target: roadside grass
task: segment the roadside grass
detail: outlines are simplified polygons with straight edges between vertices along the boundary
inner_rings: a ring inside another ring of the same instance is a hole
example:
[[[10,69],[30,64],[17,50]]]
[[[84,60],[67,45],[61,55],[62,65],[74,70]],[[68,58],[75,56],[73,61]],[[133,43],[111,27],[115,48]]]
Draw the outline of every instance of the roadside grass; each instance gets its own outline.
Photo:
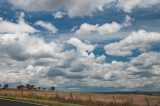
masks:
[[[128,102],[120,104],[121,103],[115,104],[111,102],[109,103],[102,102],[98,102],[84,101],[86,102],[82,101],[78,103],[82,105],[68,103],[64,103],[59,101],[50,100],[46,99],[40,99],[34,98],[36,99],[30,98],[21,97],[15,96],[0,96],[1,99],[4,99],[15,100],[24,102],[29,103],[39,104],[47,106],[136,106]]]
[[[153,96],[143,95],[125,94],[105,94],[87,93],[80,93],[62,92],[52,92],[44,91],[26,90],[16,90],[10,89],[12,90],[0,90],[0,98],[8,99],[13,100],[23,101],[33,103],[42,104],[48,106],[159,106],[160,102],[160,96]]]
[[[1,99],[5,99],[14,100],[20,101],[28,103],[32,103],[44,105],[49,106],[82,106],[77,104],[65,103],[51,100],[47,100],[43,99],[45,100],[39,99],[40,100],[36,99],[33,99],[21,97],[11,96],[0,96]]]

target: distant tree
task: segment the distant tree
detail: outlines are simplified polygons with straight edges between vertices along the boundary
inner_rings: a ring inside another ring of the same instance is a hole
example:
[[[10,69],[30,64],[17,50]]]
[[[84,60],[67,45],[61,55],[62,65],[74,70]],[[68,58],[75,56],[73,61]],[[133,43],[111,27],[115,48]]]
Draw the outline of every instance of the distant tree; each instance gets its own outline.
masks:
[[[32,89],[37,90],[36,86],[35,88]]]
[[[45,91],[46,89],[44,86],[43,90]]]
[[[27,90],[30,90],[30,84],[26,84],[26,86]]]
[[[7,89],[9,86],[9,84],[4,84],[4,85],[3,89]]]
[[[1,85],[0,83],[0,87],[1,89]]]
[[[23,85],[19,85],[18,84],[17,89],[20,90],[24,89],[25,86]]]
[[[34,89],[34,85],[26,84],[27,91],[28,90],[33,90]]]
[[[33,90],[34,89],[34,85],[30,85],[30,89]]]
[[[54,88],[56,87],[52,86],[49,88],[53,91],[56,89]]]
[[[38,87],[38,90],[41,90],[41,87]]]

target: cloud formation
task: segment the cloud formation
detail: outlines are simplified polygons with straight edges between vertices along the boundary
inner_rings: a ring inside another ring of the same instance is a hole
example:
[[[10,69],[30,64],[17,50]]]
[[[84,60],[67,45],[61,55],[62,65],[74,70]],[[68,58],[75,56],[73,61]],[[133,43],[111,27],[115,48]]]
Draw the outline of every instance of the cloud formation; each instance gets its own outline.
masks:
[[[0,4],[0,9],[2,8],[0,22],[0,83],[17,83],[15,84],[27,83],[34,84],[38,86],[48,86],[52,85],[56,86],[57,90],[66,91],[74,90],[81,91],[87,91],[92,92],[92,90],[97,92],[106,89],[103,91],[139,91],[137,90],[146,91],[159,91],[160,85],[160,64],[159,60],[160,54],[159,50],[160,38],[160,32],[154,30],[150,26],[156,27],[159,26],[158,10],[152,11],[153,7],[149,13],[144,13],[145,9],[135,14],[131,12],[144,8],[149,8],[153,6],[159,5],[159,0],[154,0],[150,1],[138,0],[131,1],[131,0],[70,0],[69,1],[63,0],[7,0],[12,4],[13,8],[7,8],[8,3],[4,0]],[[11,20],[15,20],[15,13],[21,10],[24,10],[27,15],[25,18],[29,21],[25,22],[23,12],[20,16],[18,22],[8,21]],[[48,21],[53,18],[54,24]],[[156,25],[152,24],[153,18]],[[135,19],[133,23],[131,16]],[[44,29],[45,29],[51,32],[45,32]],[[48,36],[48,34],[52,34],[54,36]],[[124,11],[119,11],[120,8]],[[56,26],[60,29],[58,30],[55,26]],[[144,28],[146,30],[139,30]],[[31,23],[30,26],[27,22]],[[129,13],[130,16],[126,15]],[[40,31],[36,30],[39,28]],[[85,17],[90,16],[92,17]]]
[[[141,52],[148,51],[146,50],[152,48],[152,47],[160,44],[160,34],[155,32],[147,32],[144,30],[139,30],[138,32],[134,32],[130,35],[124,39],[118,42],[116,42],[106,45],[105,48],[106,54],[117,56],[128,56],[132,55],[133,52],[131,51],[137,50]]]
[[[79,39],[75,38],[70,38],[72,39],[68,40],[68,43],[71,44],[77,48],[77,51],[79,51],[79,55],[84,56],[88,56],[88,53],[86,52],[92,52],[94,50],[95,46],[89,44],[85,44],[80,41]]]
[[[90,34],[95,33],[99,35],[105,35],[115,33],[119,31],[123,28],[127,27],[127,26],[131,25],[131,17],[127,16],[126,15],[124,22],[123,22],[120,24],[116,22],[108,23],[106,23],[100,26],[101,25],[95,24],[97,25],[93,25],[86,23],[82,24],[78,30],[77,29],[76,34],[81,35],[86,34]]]
[[[25,22],[23,16],[24,18],[24,13],[21,13],[19,17],[19,19],[17,23],[10,22],[5,20],[4,21],[2,17],[0,20],[0,33],[30,33],[39,32],[37,30],[30,25],[29,25]]]
[[[34,24],[40,26],[52,32],[52,33],[56,33],[58,30],[55,26],[48,22],[40,21],[38,21]]]
[[[68,16],[73,17],[81,16],[79,17],[88,16],[92,16],[95,12],[99,11],[103,11],[106,6],[107,8],[110,4],[114,4],[114,6],[123,10],[126,12],[130,12],[135,8],[137,7],[142,8],[148,8],[153,6],[158,5],[160,4],[160,1],[158,0],[153,0],[149,1],[143,0],[133,0],[135,1],[127,0],[97,0],[80,0],[82,1],[72,0],[67,1],[65,0],[39,0],[38,2],[35,0],[8,0],[15,8],[19,8],[28,11],[47,11],[56,12],[63,9],[63,10],[67,12]]]
[[[80,85],[85,88],[86,86],[91,88],[98,87],[110,87],[117,88],[123,90],[129,90],[138,88],[145,89],[146,85],[150,87],[155,86],[153,90],[157,90],[160,87],[156,85],[158,84],[160,79],[159,78],[160,73],[159,72],[160,64],[157,59],[160,57],[158,52],[149,52],[143,53],[127,62],[115,61],[110,62],[112,63],[105,63],[106,57],[105,55],[96,56],[93,51],[96,47],[96,46],[82,41],[76,38],[71,38],[66,41],[59,41],[45,42],[42,38],[25,34],[1,34],[0,39],[0,68],[3,69],[0,73],[0,78],[1,76],[0,82],[11,83],[30,83],[34,84],[38,86],[48,86],[52,84],[59,88],[63,88],[71,86],[76,88]],[[65,46],[74,46],[70,49],[66,49]]]
[[[131,0],[118,0],[118,2],[117,6],[120,8],[121,8],[126,12],[132,12],[133,9],[137,7],[142,8],[148,8],[153,6],[158,5],[160,4],[160,1],[158,0],[133,0],[135,1]]]
[[[59,19],[63,18],[63,17],[65,14],[65,12],[61,12],[59,11],[55,13],[52,15],[56,18],[54,19]]]
[[[112,1],[112,0],[82,0],[81,1],[73,0],[68,1],[64,0],[39,0],[38,2],[35,0],[8,0],[9,2],[13,4],[15,8],[20,8],[27,11],[51,11],[53,12],[61,10],[59,9],[64,9],[70,17],[81,16],[85,16],[92,15],[92,13],[96,12],[98,10],[102,11],[104,6]],[[89,4],[91,5],[88,5]]]

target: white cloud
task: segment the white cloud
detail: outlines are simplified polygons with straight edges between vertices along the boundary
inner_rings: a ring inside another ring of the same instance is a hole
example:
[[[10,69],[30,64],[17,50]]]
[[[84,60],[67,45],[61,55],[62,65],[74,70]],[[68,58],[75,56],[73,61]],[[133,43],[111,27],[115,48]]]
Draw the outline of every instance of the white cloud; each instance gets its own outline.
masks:
[[[38,21],[34,24],[37,25],[38,25],[45,28],[46,29],[52,32],[52,33],[56,33],[58,30],[55,26],[48,22]]]
[[[37,37],[28,35],[29,34],[1,34],[0,39],[0,56],[4,58],[0,58],[1,62],[0,63],[0,69],[6,70],[4,74],[5,74],[0,81],[0,82],[13,83],[17,83],[15,82],[22,83],[38,83],[43,85],[47,85],[39,82],[41,80],[47,80],[51,83],[55,83],[51,80],[45,78],[51,77],[55,79],[59,76],[73,79],[77,77],[74,76],[80,77],[80,78],[84,76],[74,72],[71,72],[71,70],[78,70],[75,66],[74,68],[74,63],[77,63],[77,66],[82,66],[81,69],[83,72],[83,69],[88,66],[82,63],[86,57],[86,62],[88,65],[88,61],[90,57],[91,59],[91,55],[87,53],[87,51],[91,52],[94,48],[94,46],[87,44],[83,43],[79,40],[75,38],[69,41],[78,48],[75,52],[74,50],[63,51],[63,47],[64,43],[63,44],[51,42],[50,43],[46,43],[42,38]],[[79,51],[83,51],[87,56],[83,57],[83,55],[79,55]],[[97,59],[93,56],[97,62],[103,61],[104,60],[100,57]],[[60,80],[57,84],[61,84]],[[3,73],[3,71],[0,72],[1,73]]]
[[[99,10],[102,11],[103,11],[103,7],[111,2],[112,0],[82,0],[81,1],[73,0],[68,1],[64,0],[39,0],[37,3],[37,0],[9,0],[9,2],[13,4],[16,8],[20,8],[25,10],[28,11],[54,11],[52,12],[58,11],[62,9],[64,9],[70,17],[81,16],[87,16],[91,15],[95,12]]]
[[[106,53],[112,55],[120,56],[124,56],[131,55],[133,50],[137,50],[143,53],[136,57],[133,57],[129,62],[113,61],[107,64],[106,60],[109,58],[104,55],[97,56],[94,52],[96,45],[82,41],[78,38],[72,38],[62,41],[59,39],[56,41],[47,42],[42,38],[27,34],[21,34],[24,32],[34,32],[36,31],[27,30],[21,26],[24,30],[16,31],[20,34],[15,33],[15,28],[19,30],[20,24],[24,24],[25,28],[28,25],[27,29],[29,29],[29,25],[25,23],[22,15],[20,18],[18,23],[14,23],[2,20],[4,19],[0,17],[0,22],[8,23],[2,25],[9,25],[9,24],[13,27],[13,31],[5,31],[8,33],[12,32],[16,34],[0,34],[0,83],[27,83],[36,84],[41,86],[45,85],[46,86],[54,85],[59,88],[63,87],[65,90],[65,87],[72,86],[72,90],[75,87],[81,89],[79,86],[95,88],[93,87],[110,87],[111,89],[128,90],[133,90],[138,88],[159,90],[160,86],[160,64],[159,60],[160,54],[159,52],[148,52],[148,49],[152,48],[155,45],[160,45],[160,34],[155,32],[147,32],[143,30],[137,31],[139,32],[134,32],[124,39],[114,43],[105,46]],[[39,0],[38,2],[35,0],[15,0],[11,1],[16,7],[21,8],[28,11],[39,11],[41,10],[57,12],[63,4],[67,13],[70,17],[81,16],[86,16],[91,15],[98,10],[103,11],[103,7],[107,4],[113,0],[86,0],[76,1],[72,0],[68,1],[64,0],[59,1],[53,0]],[[93,25],[85,23],[81,25],[79,30],[75,33],[82,34],[86,34],[91,35],[95,33],[99,35],[106,35],[115,33],[128,26],[131,24],[131,18],[127,15],[123,23],[119,23],[115,22],[109,23],[102,25],[97,24]],[[36,24],[41,26],[55,33],[58,31],[52,24],[43,22],[44,21],[38,21]],[[130,8],[118,5],[119,7],[125,9],[125,11],[129,12],[137,5],[133,3]],[[61,13],[57,13],[59,15],[55,14],[55,18],[62,18]],[[99,37],[99,39],[104,39],[98,36],[96,39]],[[78,28],[74,27],[73,31]],[[92,35],[91,39],[94,39]]]
[[[103,25],[98,28],[98,32],[101,34],[108,34],[117,32],[123,27],[121,25],[115,22],[113,22],[110,24],[107,23]]]
[[[79,17],[88,16],[92,16],[93,14],[94,13],[98,11],[103,11],[103,8],[109,6],[110,6],[111,3],[115,5],[117,7],[124,10],[126,12],[130,12],[135,8],[137,7],[142,8],[147,8],[151,7],[155,5],[159,5],[160,3],[160,1],[158,0],[97,0],[79,0],[81,1],[73,0],[68,1],[64,0],[39,0],[37,3],[37,0],[8,0],[9,2],[13,4],[15,8],[19,8],[28,11],[49,11],[56,12],[62,10],[67,12],[68,16],[72,17],[81,16]]]
[[[131,25],[131,17],[127,16],[126,16],[124,22],[122,24],[116,23],[118,22],[107,23],[100,26],[98,24],[94,25],[93,25],[86,23],[82,24],[78,30],[77,29],[76,34],[82,35],[83,34],[88,34],[97,33],[101,35],[105,35],[115,33],[119,31],[123,28],[128,26]]]
[[[24,17],[24,13],[21,13],[21,15],[19,17],[18,23],[8,22],[10,21],[3,20],[3,18],[0,19],[0,33],[30,33],[39,32],[31,26],[26,23],[25,22],[23,18]]]
[[[135,8],[137,7],[142,8],[146,8],[151,7],[155,5],[159,5],[160,3],[160,1],[158,0],[118,0],[117,6],[121,8],[126,12],[130,12]]]
[[[59,12],[57,12],[52,15],[56,18],[54,19],[59,19],[64,18],[62,17],[66,14],[63,12],[57,11]]]
[[[133,59],[132,59],[130,63],[131,63],[131,64],[136,66],[137,65],[141,65],[141,67],[147,67],[147,68],[151,66],[158,65],[160,65],[160,60],[159,62],[160,57],[160,53],[158,52],[146,52],[148,53],[144,53]]]
[[[129,55],[128,56],[132,55],[132,51],[135,50],[139,50],[141,52],[145,51],[150,48],[151,48],[156,45],[159,45],[160,43],[160,34],[155,32],[147,32],[143,30],[139,30],[138,32],[134,32],[130,35],[124,39],[118,42],[116,42],[106,45],[105,48],[106,54],[118,56],[125,56]]]
[[[68,44],[71,44],[76,47],[78,52],[80,52],[78,54],[82,56],[88,56],[88,53],[86,52],[92,52],[94,50],[95,46],[88,44],[86,44],[80,41],[80,40],[76,38],[72,38],[66,42],[70,43]]]
[[[76,34],[90,34],[91,32],[95,32],[99,26],[98,24],[96,25],[92,25],[87,23],[83,23],[85,24],[82,24],[78,30],[77,29]]]
[[[68,40],[64,41],[60,41],[55,43],[54,41],[50,42],[45,42],[44,39],[26,34],[1,34],[0,39],[0,74],[1,80],[0,78],[0,83],[29,83],[34,84],[38,86],[46,86],[55,85],[58,89],[63,88],[70,86],[74,87],[79,87],[79,84],[85,88],[85,86],[90,87],[108,87],[117,88],[121,90],[128,90],[136,88],[143,88],[143,89],[147,86],[151,87],[156,85],[155,90],[159,89],[160,86],[157,86],[160,80],[159,76],[160,74],[159,72],[160,64],[158,60],[160,56],[159,57],[159,52],[152,52],[144,53],[134,58],[128,62],[113,61],[110,63],[105,63],[106,56],[102,55],[100,56],[96,56],[93,51],[95,49],[95,45],[90,44],[82,41],[77,38],[72,38]],[[63,45],[70,45],[75,46],[68,50]],[[150,87],[146,89],[151,89]]]
[[[25,60],[31,58],[39,58],[43,57],[48,58],[53,57],[57,54],[56,53],[60,51],[60,44],[58,48],[57,48],[56,44],[53,42],[46,44],[42,38],[40,38],[34,37],[27,34],[5,34],[1,36],[0,37],[0,50],[2,51],[11,58],[13,58],[17,60]],[[26,45],[27,43],[27,47]]]
[[[64,63],[62,61],[66,54],[67,53],[61,53],[62,48],[63,50],[63,45],[61,44],[57,44],[54,42],[52,42],[46,43],[42,38],[33,36],[26,34],[21,34],[23,33],[20,34],[1,34],[0,37],[0,69],[5,69],[2,71],[0,71],[0,75],[2,79],[0,81],[2,83],[31,83],[36,84],[34,83],[39,83],[40,80],[45,80],[45,78],[49,70],[50,65],[51,66],[54,67],[54,63],[56,67]],[[47,85],[49,83],[45,84],[40,83],[43,85]]]

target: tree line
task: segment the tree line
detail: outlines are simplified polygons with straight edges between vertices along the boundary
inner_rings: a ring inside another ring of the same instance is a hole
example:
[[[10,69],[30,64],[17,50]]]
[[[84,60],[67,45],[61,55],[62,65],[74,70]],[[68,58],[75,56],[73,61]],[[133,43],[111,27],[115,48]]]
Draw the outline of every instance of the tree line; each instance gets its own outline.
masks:
[[[35,87],[35,85],[27,84],[25,85],[18,85],[16,88],[19,90],[44,90],[44,91],[48,88],[44,87]],[[9,84],[4,84],[3,87],[0,83],[0,88],[4,89],[8,89],[9,88]],[[55,90],[55,86],[51,86],[51,88],[50,86],[48,90],[50,91],[54,91]]]

